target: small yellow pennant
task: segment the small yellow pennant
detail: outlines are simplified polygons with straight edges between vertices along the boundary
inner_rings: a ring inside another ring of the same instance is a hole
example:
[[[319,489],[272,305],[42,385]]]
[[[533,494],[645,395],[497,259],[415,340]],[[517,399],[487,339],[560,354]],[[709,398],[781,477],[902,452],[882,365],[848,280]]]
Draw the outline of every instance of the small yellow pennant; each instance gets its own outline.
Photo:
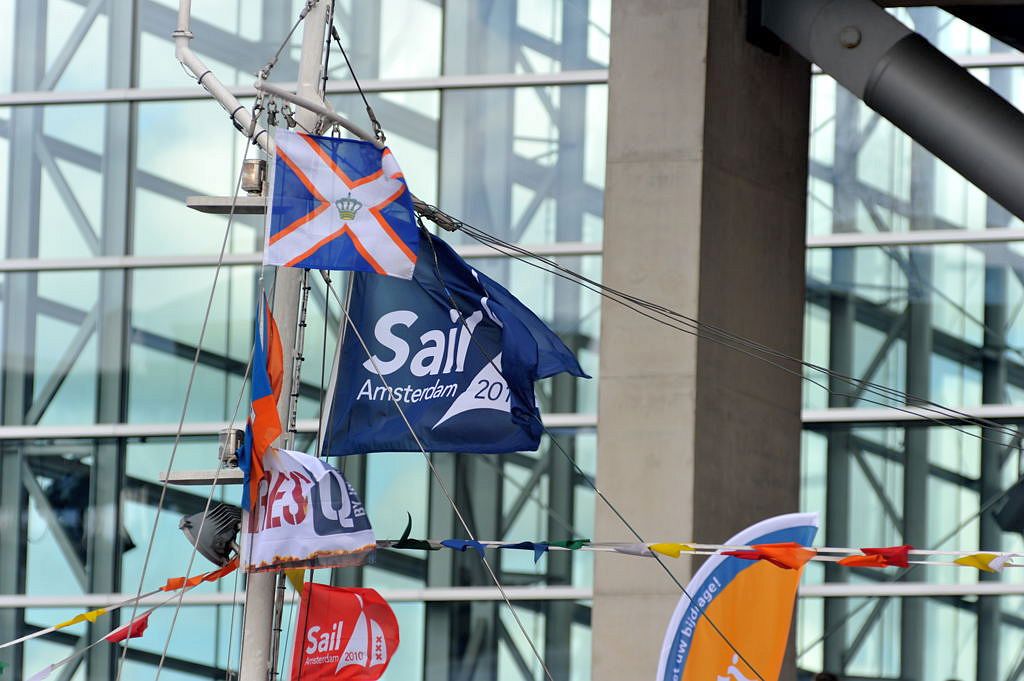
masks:
[[[286,569],[285,573],[294,590],[301,593],[305,579],[305,569],[296,568],[294,569]]]
[[[95,623],[98,617],[107,613],[107,609],[103,608],[100,608],[95,610],[79,614],[71,619],[59,624],[55,625],[55,629],[59,629],[74,625],[83,622]]]
[[[992,563],[998,556],[998,554],[990,553],[976,553],[957,558],[953,562],[963,566],[972,567],[988,573],[993,573],[998,571],[992,567]]]
[[[682,552],[690,552],[695,551],[693,547],[687,544],[677,543],[655,543],[647,546],[650,550],[660,554],[675,558],[679,558]]]

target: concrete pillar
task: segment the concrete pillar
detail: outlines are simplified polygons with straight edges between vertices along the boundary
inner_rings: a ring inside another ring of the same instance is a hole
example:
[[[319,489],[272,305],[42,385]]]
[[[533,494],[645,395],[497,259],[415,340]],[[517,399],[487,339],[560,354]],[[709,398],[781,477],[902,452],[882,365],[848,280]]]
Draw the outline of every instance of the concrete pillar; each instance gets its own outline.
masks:
[[[802,352],[809,65],[785,49],[776,57],[746,42],[743,3],[714,0],[633,0],[613,3],[605,209],[604,282],[797,356]],[[800,378],[726,348],[665,328],[607,300],[602,304],[598,485],[647,540],[719,540],[765,516],[799,510]],[[597,556],[593,618],[593,679],[653,678],[665,627],[680,593],[655,562],[601,554]],[[627,529],[598,501],[595,536],[603,540],[629,539]],[[697,564],[685,558],[669,563],[683,581]]]

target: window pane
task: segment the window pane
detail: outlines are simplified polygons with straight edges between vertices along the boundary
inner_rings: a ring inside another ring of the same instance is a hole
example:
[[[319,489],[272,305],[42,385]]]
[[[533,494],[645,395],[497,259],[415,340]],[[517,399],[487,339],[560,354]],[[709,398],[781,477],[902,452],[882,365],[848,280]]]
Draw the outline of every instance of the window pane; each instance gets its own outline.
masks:
[[[548,73],[562,71],[607,68],[610,21],[610,0],[520,0],[516,2],[479,2],[468,0],[446,2],[445,25],[445,72],[449,74],[490,73]]]
[[[442,106],[441,206],[448,212],[490,234],[511,242],[546,243],[557,241],[597,241],[601,239],[603,219],[604,136],[606,115],[606,86],[571,86],[556,87],[445,91]]]

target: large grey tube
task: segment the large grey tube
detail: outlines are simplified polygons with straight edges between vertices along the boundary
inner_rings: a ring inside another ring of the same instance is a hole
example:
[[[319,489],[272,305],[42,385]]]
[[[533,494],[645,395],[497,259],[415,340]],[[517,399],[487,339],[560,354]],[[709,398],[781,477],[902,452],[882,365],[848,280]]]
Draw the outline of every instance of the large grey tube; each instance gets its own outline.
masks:
[[[945,56],[918,34],[911,34],[895,44],[878,64],[863,97],[865,103],[889,120],[1019,218],[1024,219],[1024,114],[961,67]]]
[[[763,24],[807,59],[814,62],[837,81],[1016,216],[1024,220],[1024,114],[870,0],[763,0]]]

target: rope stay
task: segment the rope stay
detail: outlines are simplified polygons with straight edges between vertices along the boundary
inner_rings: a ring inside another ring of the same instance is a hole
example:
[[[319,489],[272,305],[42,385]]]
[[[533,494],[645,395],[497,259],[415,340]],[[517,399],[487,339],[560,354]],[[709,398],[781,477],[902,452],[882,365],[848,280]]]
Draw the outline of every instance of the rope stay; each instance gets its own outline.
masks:
[[[1020,430],[983,417],[979,417],[878,383],[858,379],[790,355],[747,337],[734,333],[637,296],[614,289],[560,264],[548,257],[534,253],[524,247],[507,242],[447,214],[432,205],[422,210],[416,206],[420,215],[445,229],[456,229],[498,253],[574,283],[672,329],[718,344],[774,366],[819,387],[830,394],[857,399],[927,420],[935,425],[949,427],[971,437],[1005,446],[1007,442],[971,432],[955,424],[961,423],[1013,438],[1020,436]],[[849,393],[836,390],[785,364],[794,364],[801,368],[820,373],[852,387],[856,392]],[[881,399],[902,401],[903,405],[894,405]],[[878,400],[863,396],[863,391],[876,396]]]
[[[475,535],[463,515],[433,463],[431,458],[400,404],[378,364],[377,360],[349,315],[349,311],[342,307],[348,329],[353,332],[372,366],[376,375],[387,389],[391,401],[397,410],[403,422],[416,443],[435,481],[454,512],[459,523],[470,539],[476,541]],[[501,595],[509,611],[521,632],[526,639],[549,681],[554,681],[543,657],[512,604],[508,595],[485,555],[480,557],[485,569]],[[327,288],[340,304],[340,296],[329,283]]]
[[[584,479],[603,503],[613,512],[627,529],[642,544],[645,540],[618,509],[598,487],[595,480],[591,479],[545,425],[537,414],[532,414],[551,442],[572,466],[580,477]],[[472,333],[462,309],[455,299],[441,273],[436,251],[433,245],[432,236],[424,229],[422,233],[430,246],[434,261],[434,270],[448,299],[449,303],[458,315],[459,321],[468,332],[471,343],[487,360],[491,367],[501,376],[501,371],[492,358],[488,356]],[[755,675],[761,681],[766,681],[765,677],[750,662],[730,639],[717,625],[707,613],[705,608],[698,608],[699,616],[704,618],[720,638],[732,651]],[[654,559],[686,598],[693,602],[693,598],[686,588],[657,554],[653,554]]]
[[[172,471],[182,437],[182,433],[190,402],[203,344],[209,326],[214,300],[236,213],[238,193],[241,187],[243,164],[239,164],[239,170],[210,290],[189,374],[182,406],[166,470]],[[136,596],[141,595],[152,554],[160,518],[166,498],[170,476],[166,476],[162,484],[154,514],[154,518],[140,575]],[[130,645],[130,639],[125,642],[119,659],[115,681],[120,681]],[[169,646],[171,632],[169,631],[156,675],[158,680]],[[207,501],[207,511],[216,488],[215,483],[210,485],[210,491]],[[252,144],[252,139],[248,138],[244,149],[243,158],[247,157]],[[133,607],[129,621],[134,621],[138,610],[138,602]],[[194,545],[188,565],[190,571],[196,554],[196,549]],[[176,619],[181,604],[180,596],[172,624]]]

